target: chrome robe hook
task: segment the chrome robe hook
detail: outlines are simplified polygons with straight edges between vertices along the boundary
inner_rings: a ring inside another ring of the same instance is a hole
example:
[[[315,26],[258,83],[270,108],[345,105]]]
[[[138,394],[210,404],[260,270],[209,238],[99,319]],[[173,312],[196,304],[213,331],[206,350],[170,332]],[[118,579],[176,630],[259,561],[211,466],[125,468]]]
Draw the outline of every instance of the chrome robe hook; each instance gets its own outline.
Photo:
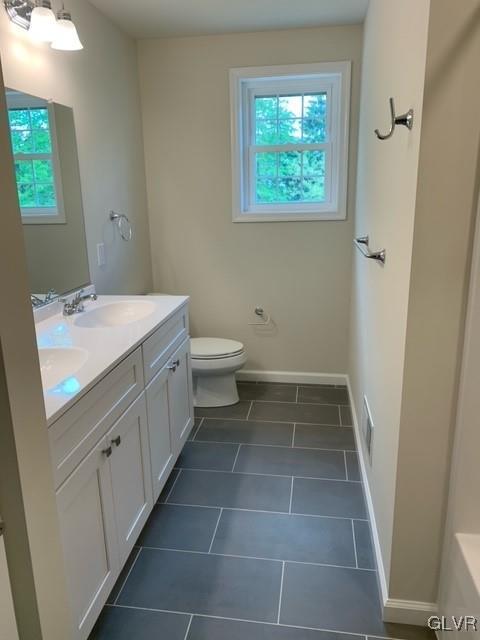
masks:
[[[375,133],[377,137],[381,140],[385,140],[391,138],[395,130],[396,125],[400,125],[405,126],[410,130],[413,128],[414,114],[413,108],[406,113],[396,117],[394,98],[392,97],[389,99],[390,105],[391,116],[392,122],[390,130],[387,134],[381,134],[379,130],[375,128]]]

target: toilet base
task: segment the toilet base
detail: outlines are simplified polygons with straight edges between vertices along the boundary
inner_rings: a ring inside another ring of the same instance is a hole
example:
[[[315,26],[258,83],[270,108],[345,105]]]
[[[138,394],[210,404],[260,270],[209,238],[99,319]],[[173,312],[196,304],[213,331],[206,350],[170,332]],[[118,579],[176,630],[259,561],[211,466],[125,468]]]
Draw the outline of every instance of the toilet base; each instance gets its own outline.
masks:
[[[222,375],[214,375],[208,376],[202,375],[193,377],[193,394],[195,407],[219,407],[232,405],[239,402],[239,397],[234,372]]]

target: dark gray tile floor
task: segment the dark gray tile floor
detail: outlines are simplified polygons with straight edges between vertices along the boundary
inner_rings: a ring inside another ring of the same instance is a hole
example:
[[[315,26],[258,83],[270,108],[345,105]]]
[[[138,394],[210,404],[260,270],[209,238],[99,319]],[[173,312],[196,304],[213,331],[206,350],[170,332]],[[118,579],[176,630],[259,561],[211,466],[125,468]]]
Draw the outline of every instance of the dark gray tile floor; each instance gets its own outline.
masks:
[[[196,410],[196,420],[188,441],[126,565],[89,640],[277,640],[352,640],[369,637],[421,640],[433,637],[423,628],[383,623],[369,525],[364,499],[347,390],[339,386],[241,383],[239,387],[240,402],[232,407]]]

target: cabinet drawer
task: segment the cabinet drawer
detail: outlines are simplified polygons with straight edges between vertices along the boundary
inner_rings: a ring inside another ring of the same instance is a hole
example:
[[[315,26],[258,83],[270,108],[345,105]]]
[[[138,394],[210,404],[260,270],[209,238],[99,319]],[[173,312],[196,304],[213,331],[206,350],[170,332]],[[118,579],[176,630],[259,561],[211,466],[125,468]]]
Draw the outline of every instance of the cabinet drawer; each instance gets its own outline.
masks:
[[[173,351],[188,337],[189,328],[188,325],[188,315],[187,308],[184,307],[163,325],[143,343],[143,353],[145,377],[146,384],[152,380],[156,373],[160,371]]]
[[[144,386],[143,365],[140,347],[124,360],[49,428],[49,437],[54,469],[55,486],[58,487],[68,476],[134,400],[142,391]]]

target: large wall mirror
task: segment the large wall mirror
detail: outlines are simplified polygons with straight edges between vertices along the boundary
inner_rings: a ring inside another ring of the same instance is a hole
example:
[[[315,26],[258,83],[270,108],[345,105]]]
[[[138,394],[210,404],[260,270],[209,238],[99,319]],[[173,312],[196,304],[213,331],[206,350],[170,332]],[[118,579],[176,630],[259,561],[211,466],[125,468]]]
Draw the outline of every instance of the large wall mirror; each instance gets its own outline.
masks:
[[[69,107],[7,88],[6,93],[9,123],[19,203],[23,226],[32,298],[32,305],[39,306],[58,296],[89,283],[90,278],[85,233],[81,187],[73,110]]]

